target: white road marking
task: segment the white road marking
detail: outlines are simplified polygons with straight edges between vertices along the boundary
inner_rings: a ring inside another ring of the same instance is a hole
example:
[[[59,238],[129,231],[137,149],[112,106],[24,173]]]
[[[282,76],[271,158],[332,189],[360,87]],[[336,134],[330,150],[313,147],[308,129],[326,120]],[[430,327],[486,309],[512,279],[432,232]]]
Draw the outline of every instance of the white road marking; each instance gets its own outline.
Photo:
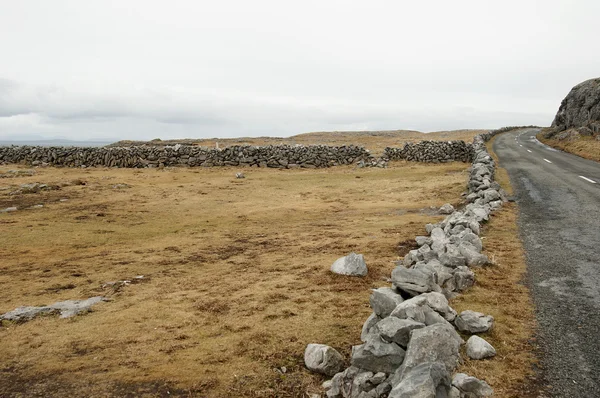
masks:
[[[521,147],[523,147],[523,145],[521,144],[518,145]]]
[[[596,184],[597,182],[584,176],[578,176],[581,178],[591,183]]]
[[[530,153],[532,153],[532,151],[528,149],[527,151]]]
[[[547,159],[543,158],[545,159],[542,159],[548,163],[553,163]]]

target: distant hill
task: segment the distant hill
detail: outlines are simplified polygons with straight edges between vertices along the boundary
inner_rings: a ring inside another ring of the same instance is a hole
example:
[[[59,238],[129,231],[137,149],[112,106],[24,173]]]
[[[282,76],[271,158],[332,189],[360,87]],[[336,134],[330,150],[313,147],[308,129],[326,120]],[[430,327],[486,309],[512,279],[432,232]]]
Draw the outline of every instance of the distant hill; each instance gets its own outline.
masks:
[[[425,140],[460,140],[471,141],[475,135],[490,130],[486,129],[475,129],[473,130],[462,130],[425,133],[409,130],[369,131],[350,131],[316,132],[304,133],[289,137],[255,137],[223,138],[163,140],[157,139],[150,141],[121,141],[108,145],[112,147],[118,146],[149,145],[173,145],[177,144],[210,147],[214,147],[218,144],[220,148],[236,145],[280,145],[284,144],[293,145],[297,144],[308,145],[330,145],[334,146],[345,145],[356,145],[365,147],[375,154],[382,153],[384,148],[388,146],[401,146],[408,142],[415,142]]]

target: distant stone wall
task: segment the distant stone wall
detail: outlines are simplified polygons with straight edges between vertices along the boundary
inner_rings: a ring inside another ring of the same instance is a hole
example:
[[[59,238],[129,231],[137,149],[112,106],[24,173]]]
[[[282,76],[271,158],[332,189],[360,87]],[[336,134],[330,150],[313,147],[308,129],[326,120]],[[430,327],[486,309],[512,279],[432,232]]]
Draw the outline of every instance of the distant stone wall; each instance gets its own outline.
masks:
[[[382,157],[376,160],[366,148],[351,145],[345,146],[303,145],[249,146],[232,146],[221,149],[200,147],[187,145],[161,146],[152,146],[148,145],[125,147],[58,147],[20,146],[0,147],[0,163],[21,163],[35,166],[42,165],[65,167],[99,167],[144,168],[179,166],[197,167],[230,166],[249,166],[279,168],[321,168],[355,163],[362,167],[385,167],[388,160],[404,160],[422,162],[439,163],[455,161],[471,162],[474,154],[473,145],[460,141],[422,141],[417,143],[407,143],[401,148],[386,147]]]
[[[248,166],[282,168],[320,168],[372,160],[372,156],[367,149],[351,145],[347,146],[293,146],[285,145],[257,147],[253,146],[233,146],[222,149],[211,149],[200,147],[177,145],[173,146],[142,146],[107,148],[77,147],[42,147],[22,146],[0,147],[0,163],[24,163],[30,165],[46,165],[68,167],[110,167],[133,168],[179,166],[202,166],[206,167],[219,166]]]
[[[423,141],[416,143],[408,143],[402,148],[385,148],[384,156],[391,160],[403,160],[435,163],[456,161],[469,162],[473,159],[473,146],[461,140],[459,141]]]

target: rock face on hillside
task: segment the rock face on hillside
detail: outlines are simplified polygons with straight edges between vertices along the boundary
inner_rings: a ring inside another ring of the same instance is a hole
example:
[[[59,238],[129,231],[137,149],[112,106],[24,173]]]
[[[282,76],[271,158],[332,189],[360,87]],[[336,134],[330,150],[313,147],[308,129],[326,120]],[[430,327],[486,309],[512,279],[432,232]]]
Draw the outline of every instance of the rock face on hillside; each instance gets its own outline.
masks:
[[[579,134],[584,135],[595,135],[600,134],[600,78],[595,78],[583,82],[575,86],[563,100],[552,124],[554,134],[570,129],[576,129]]]

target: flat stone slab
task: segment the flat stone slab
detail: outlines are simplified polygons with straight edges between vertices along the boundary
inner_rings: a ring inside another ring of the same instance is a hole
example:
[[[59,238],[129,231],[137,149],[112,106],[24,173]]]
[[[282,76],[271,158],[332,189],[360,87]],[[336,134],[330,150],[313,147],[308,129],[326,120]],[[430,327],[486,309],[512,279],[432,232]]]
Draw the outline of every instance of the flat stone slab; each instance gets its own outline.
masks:
[[[49,306],[32,307],[30,306],[19,307],[12,311],[6,313],[0,316],[0,320],[5,320],[19,322],[25,322],[31,320],[37,316],[45,314],[54,314],[59,313],[61,318],[69,318],[79,314],[91,311],[91,307],[99,302],[104,301],[104,297],[98,296],[83,300],[68,300],[55,303]]]

